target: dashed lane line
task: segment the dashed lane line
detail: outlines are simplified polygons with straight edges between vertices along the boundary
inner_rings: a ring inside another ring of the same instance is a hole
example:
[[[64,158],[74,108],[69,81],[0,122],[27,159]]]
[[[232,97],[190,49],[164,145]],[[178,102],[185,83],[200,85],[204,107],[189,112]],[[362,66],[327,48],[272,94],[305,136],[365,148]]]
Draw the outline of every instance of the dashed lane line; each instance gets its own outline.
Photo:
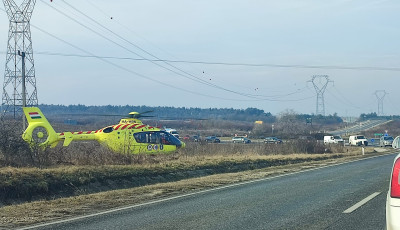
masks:
[[[360,201],[351,207],[345,210],[343,213],[347,213],[345,214],[351,213],[362,206],[380,194],[382,192],[376,192],[372,194]]]

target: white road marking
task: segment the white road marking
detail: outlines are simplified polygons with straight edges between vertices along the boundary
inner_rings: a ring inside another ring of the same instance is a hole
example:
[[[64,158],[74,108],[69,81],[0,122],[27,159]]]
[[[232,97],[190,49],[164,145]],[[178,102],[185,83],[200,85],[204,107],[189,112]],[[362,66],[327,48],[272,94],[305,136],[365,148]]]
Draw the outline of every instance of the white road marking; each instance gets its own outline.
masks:
[[[362,200],[354,205],[343,212],[347,214],[352,212],[359,208],[363,205],[365,204],[380,194],[382,192],[376,192],[367,197]]]

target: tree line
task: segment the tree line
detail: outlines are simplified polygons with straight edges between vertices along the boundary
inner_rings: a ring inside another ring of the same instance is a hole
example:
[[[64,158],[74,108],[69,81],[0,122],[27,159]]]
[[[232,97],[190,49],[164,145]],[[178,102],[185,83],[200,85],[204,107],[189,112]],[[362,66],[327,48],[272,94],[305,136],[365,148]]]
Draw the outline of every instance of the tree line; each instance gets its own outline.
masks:
[[[58,116],[66,114],[71,115],[85,116],[86,115],[116,115],[125,116],[134,111],[138,113],[152,111],[151,113],[146,113],[145,115],[153,116],[152,119],[157,120],[215,120],[238,121],[254,123],[256,121],[260,121],[271,124],[276,123],[282,120],[286,120],[289,122],[296,122],[308,124],[337,125],[343,123],[343,120],[336,114],[326,116],[310,114],[299,114],[291,110],[285,111],[277,115],[273,115],[269,112],[265,112],[264,110],[255,108],[240,109],[226,108],[199,108],[177,107],[158,106],[158,107],[147,106],[117,105],[93,106],[79,105],[53,105],[41,104],[39,107],[46,116]]]

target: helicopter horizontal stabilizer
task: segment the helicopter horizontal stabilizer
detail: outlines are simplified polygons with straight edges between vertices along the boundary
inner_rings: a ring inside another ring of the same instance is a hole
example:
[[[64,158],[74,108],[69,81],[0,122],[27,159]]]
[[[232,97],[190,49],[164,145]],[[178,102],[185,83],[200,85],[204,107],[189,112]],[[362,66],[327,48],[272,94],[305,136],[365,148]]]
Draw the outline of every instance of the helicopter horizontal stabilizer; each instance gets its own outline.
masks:
[[[23,107],[24,113],[29,125],[21,137],[32,146],[46,147],[48,146],[55,147],[60,139],[59,139],[57,134],[53,128],[42,113],[39,108],[35,107]]]
[[[65,139],[63,143],[63,146],[70,146],[68,145],[72,142],[73,138],[73,134],[70,132],[64,132]]]

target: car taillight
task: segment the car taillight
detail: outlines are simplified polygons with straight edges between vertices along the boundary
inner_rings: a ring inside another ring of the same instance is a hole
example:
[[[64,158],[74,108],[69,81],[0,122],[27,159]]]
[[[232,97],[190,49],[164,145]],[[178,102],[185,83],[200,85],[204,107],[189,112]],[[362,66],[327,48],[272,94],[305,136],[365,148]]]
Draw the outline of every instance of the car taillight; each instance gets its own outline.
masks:
[[[400,158],[396,160],[393,169],[391,185],[391,197],[394,198],[400,198],[400,184],[399,180],[400,168]]]

